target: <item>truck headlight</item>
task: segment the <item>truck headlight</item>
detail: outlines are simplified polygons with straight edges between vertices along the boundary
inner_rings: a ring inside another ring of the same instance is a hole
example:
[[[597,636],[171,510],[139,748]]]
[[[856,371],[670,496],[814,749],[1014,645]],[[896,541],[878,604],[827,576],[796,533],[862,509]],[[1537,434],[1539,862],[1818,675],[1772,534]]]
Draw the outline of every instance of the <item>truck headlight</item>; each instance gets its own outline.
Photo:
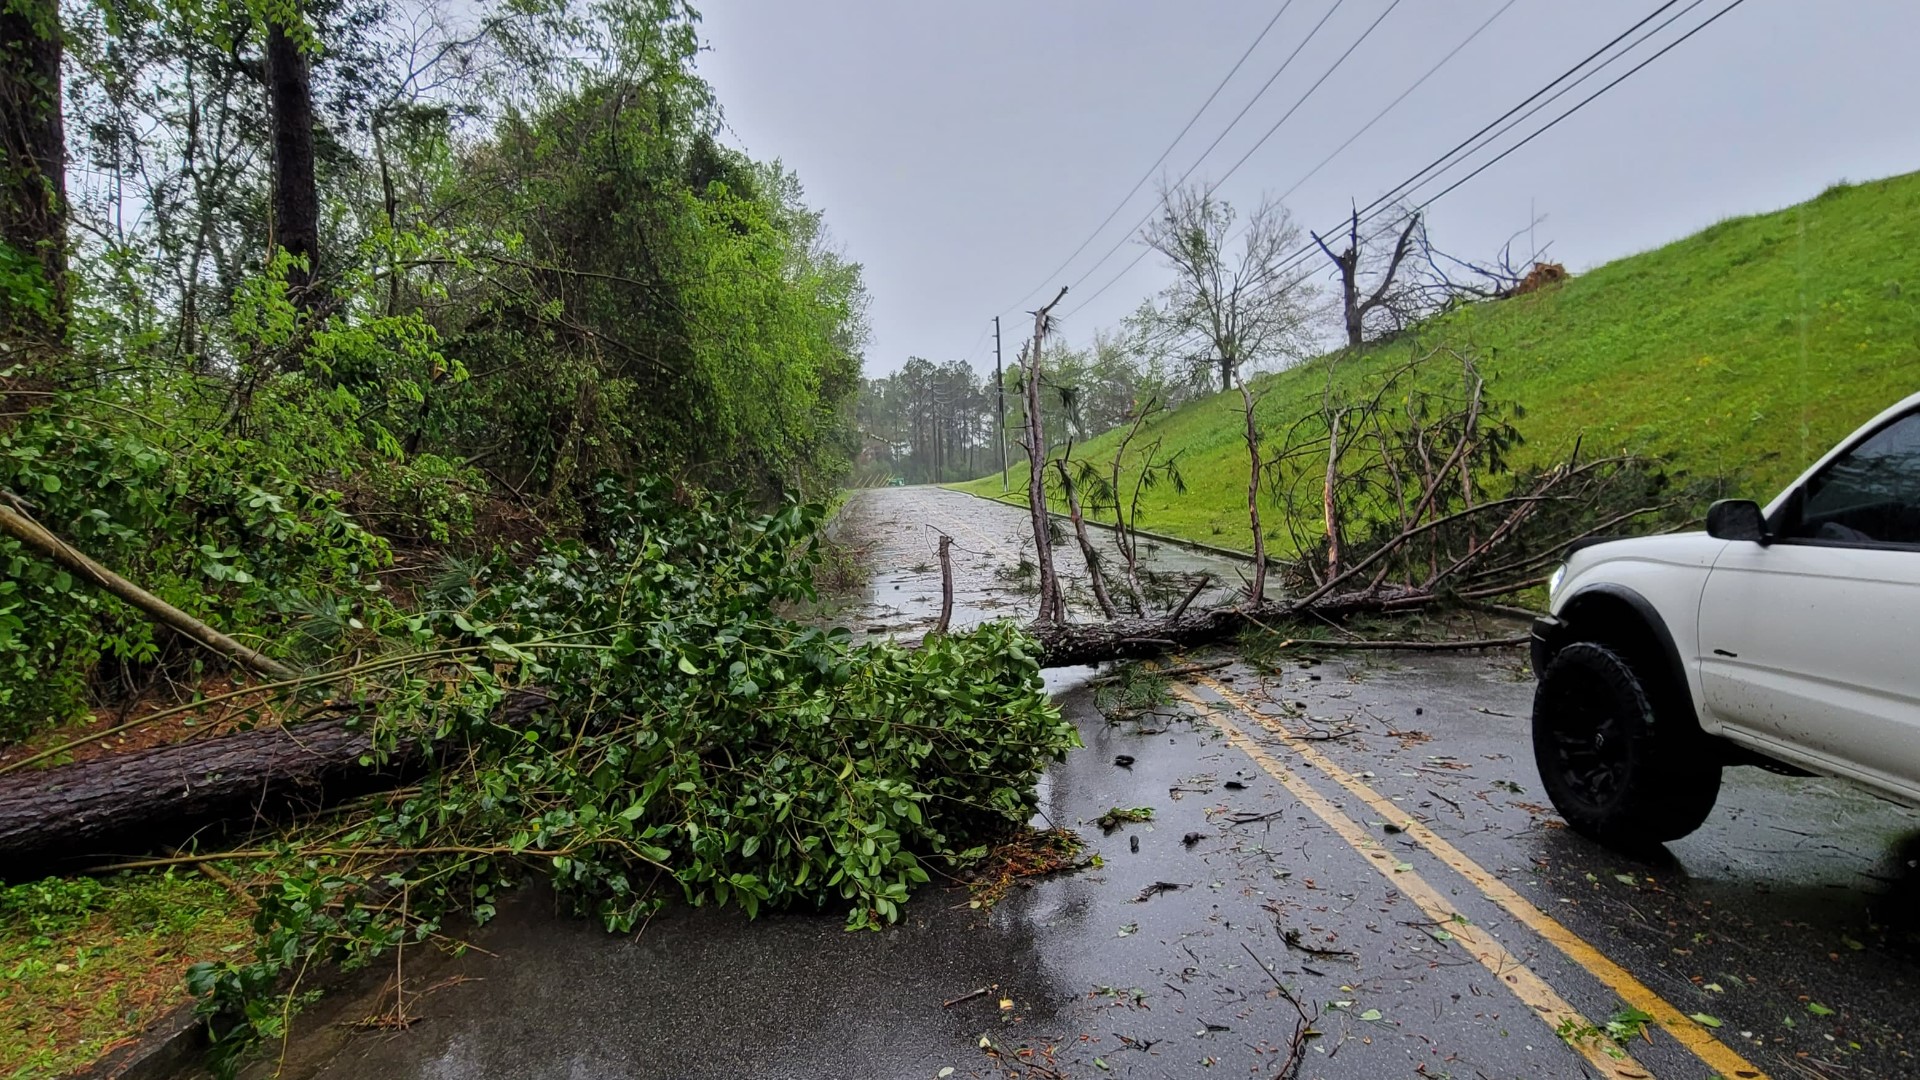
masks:
[[[1566,565],[1563,563],[1554,570],[1547,582],[1548,595],[1550,601],[1558,592],[1566,573]]]

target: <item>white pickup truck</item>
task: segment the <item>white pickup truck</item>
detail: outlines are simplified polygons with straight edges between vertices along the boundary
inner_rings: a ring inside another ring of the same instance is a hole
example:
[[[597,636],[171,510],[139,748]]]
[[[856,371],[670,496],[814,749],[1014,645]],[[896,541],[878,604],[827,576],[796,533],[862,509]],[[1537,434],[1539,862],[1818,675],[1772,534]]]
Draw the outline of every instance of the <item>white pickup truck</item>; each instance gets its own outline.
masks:
[[[1841,443],[1764,509],[1747,500],[1723,500],[1708,510],[1706,531],[1611,541],[1577,549],[1550,581],[1550,616],[1536,621],[1532,661],[1538,679],[1532,723],[1536,762],[1550,800],[1573,829],[1615,847],[1641,847],[1682,837],[1699,827],[1713,809],[1725,765],[1743,764],[1850,779],[1889,799],[1920,807],[1920,394],[1882,413]]]

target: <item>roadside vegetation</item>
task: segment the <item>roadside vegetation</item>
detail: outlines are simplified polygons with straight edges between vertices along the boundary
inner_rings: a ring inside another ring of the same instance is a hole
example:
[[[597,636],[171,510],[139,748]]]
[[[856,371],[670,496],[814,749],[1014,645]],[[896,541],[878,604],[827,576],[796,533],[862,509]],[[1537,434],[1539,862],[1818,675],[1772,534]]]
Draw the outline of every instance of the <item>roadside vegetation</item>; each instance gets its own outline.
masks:
[[[193,963],[216,960],[243,943],[248,933],[243,905],[216,881],[192,872],[155,871],[103,880],[89,877],[45,879],[0,887],[0,1016],[0,1076],[19,1078],[65,1075],[80,1068],[118,1041],[189,1000],[182,972]]]
[[[1683,509],[1695,513],[1714,492],[1768,498],[1837,439],[1913,389],[1919,328],[1910,252],[1920,241],[1920,173],[1870,183],[1839,184],[1799,207],[1721,222],[1693,236],[1521,295],[1465,302],[1405,329],[1386,330],[1357,350],[1342,348],[1248,380],[1258,425],[1275,442],[1329,400],[1364,398],[1414,358],[1443,349],[1472,357],[1490,401],[1509,403],[1516,442],[1505,457],[1517,467],[1548,467],[1571,458],[1629,454],[1651,459],[1676,481],[1701,486]],[[1137,527],[1242,550],[1253,548],[1246,506],[1247,462],[1241,394],[1230,391],[1197,396],[1173,409],[1150,408],[1135,431],[1122,422],[1094,434],[1055,426],[1048,453],[1059,456],[1068,434],[1081,434],[1072,456],[1106,467],[1124,438],[1175,463],[1183,484],[1150,485],[1140,493]],[[1267,538],[1283,556],[1302,538],[1323,539],[1318,508],[1304,503],[1291,530],[1282,511],[1266,522]],[[1460,385],[1460,366],[1433,364],[1418,385],[1435,391]],[[998,472],[961,486],[972,493],[1002,497]],[[1137,477],[1144,459],[1130,449],[1122,473]],[[1089,512],[1110,522],[1111,508]]]
[[[9,90],[0,105],[14,155],[0,172],[0,731],[0,1077],[70,1069],[194,995],[225,1071],[286,1029],[325,970],[395,961],[403,948],[450,948],[515,885],[542,879],[580,915],[626,932],[665,902],[833,911],[855,928],[887,925],[930,872],[958,872],[1027,824],[1038,771],[1077,741],[1041,689],[1035,645],[1010,623],[905,647],[866,643],[788,618],[849,567],[822,554],[821,519],[859,444],[850,418],[866,332],[860,267],[840,255],[792,174],[721,145],[719,104],[695,72],[697,13],[678,2],[172,4],[63,6],[28,0],[0,23]],[[116,816],[151,833],[130,847],[62,843],[54,784],[104,799],[151,754],[258,745],[281,724],[329,734],[332,805],[277,791],[191,833],[155,805],[123,804]]]

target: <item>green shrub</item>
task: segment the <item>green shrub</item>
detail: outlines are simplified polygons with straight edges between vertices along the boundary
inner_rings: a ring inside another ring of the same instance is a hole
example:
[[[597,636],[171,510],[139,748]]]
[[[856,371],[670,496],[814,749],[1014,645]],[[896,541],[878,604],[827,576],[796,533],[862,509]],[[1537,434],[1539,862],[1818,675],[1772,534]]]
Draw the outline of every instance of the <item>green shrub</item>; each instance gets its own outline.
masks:
[[[387,561],[387,546],[341,512],[339,495],[317,493],[242,440],[203,436],[175,447],[87,416],[92,401],[73,396],[38,410],[0,437],[0,488],[20,498],[39,522],[68,543],[170,603],[228,632],[258,634],[296,607],[302,594],[346,590],[364,593],[363,573]],[[191,673],[205,658],[192,651],[163,655],[165,639],[149,618],[77,578],[12,537],[0,540],[0,743],[82,713],[107,664],[134,671],[165,662]]]
[[[552,545],[524,571],[500,562],[451,564],[392,632],[425,659],[397,677],[341,691],[379,702],[378,741],[387,747],[404,738],[433,745],[435,766],[406,800],[331,827],[326,847],[289,845],[286,873],[263,895],[255,959],[196,968],[192,984],[219,1021],[229,1053],[276,1032],[284,1011],[265,1003],[283,973],[312,955],[353,964],[435,931],[450,912],[488,918],[500,888],[531,875],[544,876],[565,902],[616,932],[628,931],[672,894],[696,904],[736,905],[750,916],[770,907],[844,908],[850,929],[891,923],[932,862],[961,863],[1032,818],[1038,772],[1079,741],[1043,690],[1035,644],[1010,622],[928,639],[916,649],[803,625],[773,614],[780,606],[811,598],[820,508],[795,506],[753,519],[736,504],[699,499],[682,506],[664,486],[630,492],[605,481],[593,493],[603,536]],[[545,687],[552,703],[532,715],[504,715],[498,708],[518,687]]]

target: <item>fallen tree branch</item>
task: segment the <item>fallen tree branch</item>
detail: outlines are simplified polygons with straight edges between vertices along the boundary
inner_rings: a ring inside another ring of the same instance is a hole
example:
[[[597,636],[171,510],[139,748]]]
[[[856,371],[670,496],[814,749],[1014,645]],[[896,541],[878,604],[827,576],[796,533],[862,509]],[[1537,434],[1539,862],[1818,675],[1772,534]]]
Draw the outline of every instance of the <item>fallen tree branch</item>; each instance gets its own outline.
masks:
[[[1481,649],[1513,647],[1527,644],[1531,640],[1527,635],[1509,638],[1450,641],[1378,640],[1289,639],[1272,648],[1287,648],[1295,645],[1340,650],[1463,651]]]
[[[23,503],[10,493],[0,493],[0,529],[70,572],[86,580],[166,626],[252,672],[274,678],[293,678],[294,670],[224,634],[148,592],[78,551],[26,514]]]
[[[1177,621],[1184,615],[1191,604],[1211,581],[1211,573],[1203,573],[1200,578],[1174,611],[1171,618]]]
[[[1199,663],[1167,668],[1152,669],[1147,673],[1155,677],[1171,679],[1218,670],[1232,665],[1235,661],[1230,659],[1206,663]],[[1107,675],[1087,681],[1089,685],[1106,685],[1120,681],[1121,675]]]

